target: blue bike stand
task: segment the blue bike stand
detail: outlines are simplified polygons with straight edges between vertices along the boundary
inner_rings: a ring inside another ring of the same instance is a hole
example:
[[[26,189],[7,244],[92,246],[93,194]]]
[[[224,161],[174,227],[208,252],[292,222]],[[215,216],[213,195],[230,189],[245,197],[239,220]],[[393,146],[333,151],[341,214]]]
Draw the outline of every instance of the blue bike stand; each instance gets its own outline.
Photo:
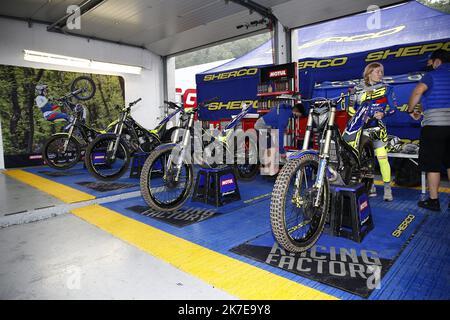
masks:
[[[214,205],[214,206],[219,207],[227,203],[241,199],[236,177],[234,171],[230,166],[219,168],[200,168],[197,175],[192,201],[201,202]]]
[[[330,185],[331,203],[331,208],[327,223],[326,224],[326,232],[331,235],[347,238],[360,243],[364,238],[374,227],[369,201],[364,184],[359,184],[355,185],[342,186],[338,185]]]
[[[132,178],[140,178],[141,171],[144,164],[149,154],[150,153],[143,152],[139,152],[141,153],[135,153],[133,156],[131,168],[129,177]]]

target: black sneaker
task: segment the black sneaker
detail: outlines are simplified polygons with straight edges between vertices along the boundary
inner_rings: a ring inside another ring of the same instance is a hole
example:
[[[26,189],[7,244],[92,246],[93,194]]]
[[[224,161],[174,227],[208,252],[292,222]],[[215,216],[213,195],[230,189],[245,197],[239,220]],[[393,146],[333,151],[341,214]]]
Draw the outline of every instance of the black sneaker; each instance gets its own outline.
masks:
[[[440,204],[439,199],[431,199],[429,198],[423,201],[419,201],[418,204],[419,207],[427,209],[434,211],[440,211]]]

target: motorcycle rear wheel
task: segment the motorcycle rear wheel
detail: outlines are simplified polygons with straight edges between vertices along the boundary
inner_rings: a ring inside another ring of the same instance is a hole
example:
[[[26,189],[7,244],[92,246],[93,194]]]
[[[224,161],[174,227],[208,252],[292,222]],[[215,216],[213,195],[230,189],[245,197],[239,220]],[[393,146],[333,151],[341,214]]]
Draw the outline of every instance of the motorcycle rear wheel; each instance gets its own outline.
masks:
[[[42,155],[45,162],[48,166],[54,169],[61,170],[65,170],[73,167],[80,161],[81,157],[81,145],[74,137],[70,137],[68,142],[68,146],[66,152],[57,152],[62,149],[63,145],[69,136],[61,134],[57,134],[49,138],[46,142],[43,149]]]

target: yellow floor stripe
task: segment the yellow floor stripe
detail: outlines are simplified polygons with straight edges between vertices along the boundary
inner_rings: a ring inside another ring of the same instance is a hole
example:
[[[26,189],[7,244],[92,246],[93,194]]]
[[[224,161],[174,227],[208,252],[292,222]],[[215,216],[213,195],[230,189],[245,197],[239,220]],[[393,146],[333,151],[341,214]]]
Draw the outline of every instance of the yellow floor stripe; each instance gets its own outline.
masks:
[[[99,205],[93,205],[72,210],[73,214],[152,255],[157,257],[188,273],[193,275],[214,286],[242,299],[328,299],[337,299],[336,297],[329,295],[248,264],[198,245],[160,230],[122,215]]]
[[[394,187],[404,188],[409,189],[421,190],[421,186],[417,187],[408,187],[398,186],[393,182],[390,184]],[[439,192],[444,193],[450,193],[450,188],[446,187],[439,187]],[[375,180],[374,183],[375,185],[379,185],[380,186],[384,184],[384,182],[380,180]]]
[[[61,200],[67,203],[73,203],[83,201],[92,200],[96,198],[95,196],[89,194],[56,182],[46,179],[34,174],[18,169],[14,170],[8,170],[3,173],[6,175],[22,182],[36,188]]]

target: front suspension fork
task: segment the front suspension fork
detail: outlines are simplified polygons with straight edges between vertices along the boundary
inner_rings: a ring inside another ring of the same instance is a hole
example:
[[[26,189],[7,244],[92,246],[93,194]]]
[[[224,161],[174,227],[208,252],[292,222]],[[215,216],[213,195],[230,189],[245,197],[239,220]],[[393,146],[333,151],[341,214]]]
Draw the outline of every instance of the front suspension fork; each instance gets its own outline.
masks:
[[[181,146],[181,150],[176,160],[176,170],[174,178],[174,181],[178,182],[181,171],[182,166],[186,153],[186,149],[187,151],[189,149],[189,145],[191,140],[190,131],[189,129],[193,127],[194,121],[194,114],[191,114],[189,118],[187,129],[184,133],[182,142]],[[166,173],[168,168],[172,168],[171,167],[173,163],[173,151],[172,151],[168,158],[166,168],[164,175],[164,178],[166,178]]]
[[[77,121],[77,119],[75,119],[70,128],[68,134],[68,138],[64,143],[63,149],[63,153],[66,153],[67,151],[68,146],[71,136],[72,138],[73,131],[75,127],[75,125]]]
[[[110,160],[114,161],[115,159],[116,154],[123,129],[125,118],[125,114],[123,118],[117,125],[114,132],[116,134],[116,138],[114,142],[112,144],[111,142],[108,144],[107,151],[106,155],[108,160]]]
[[[314,187],[317,192],[315,196],[313,205],[317,209],[320,205],[320,201],[323,187],[325,182],[327,171],[327,167],[329,156],[330,147],[333,133],[333,128],[335,121],[336,108],[337,107],[333,106],[330,108],[330,112],[328,120],[325,138],[324,144],[321,152],[319,162],[318,173]]]

